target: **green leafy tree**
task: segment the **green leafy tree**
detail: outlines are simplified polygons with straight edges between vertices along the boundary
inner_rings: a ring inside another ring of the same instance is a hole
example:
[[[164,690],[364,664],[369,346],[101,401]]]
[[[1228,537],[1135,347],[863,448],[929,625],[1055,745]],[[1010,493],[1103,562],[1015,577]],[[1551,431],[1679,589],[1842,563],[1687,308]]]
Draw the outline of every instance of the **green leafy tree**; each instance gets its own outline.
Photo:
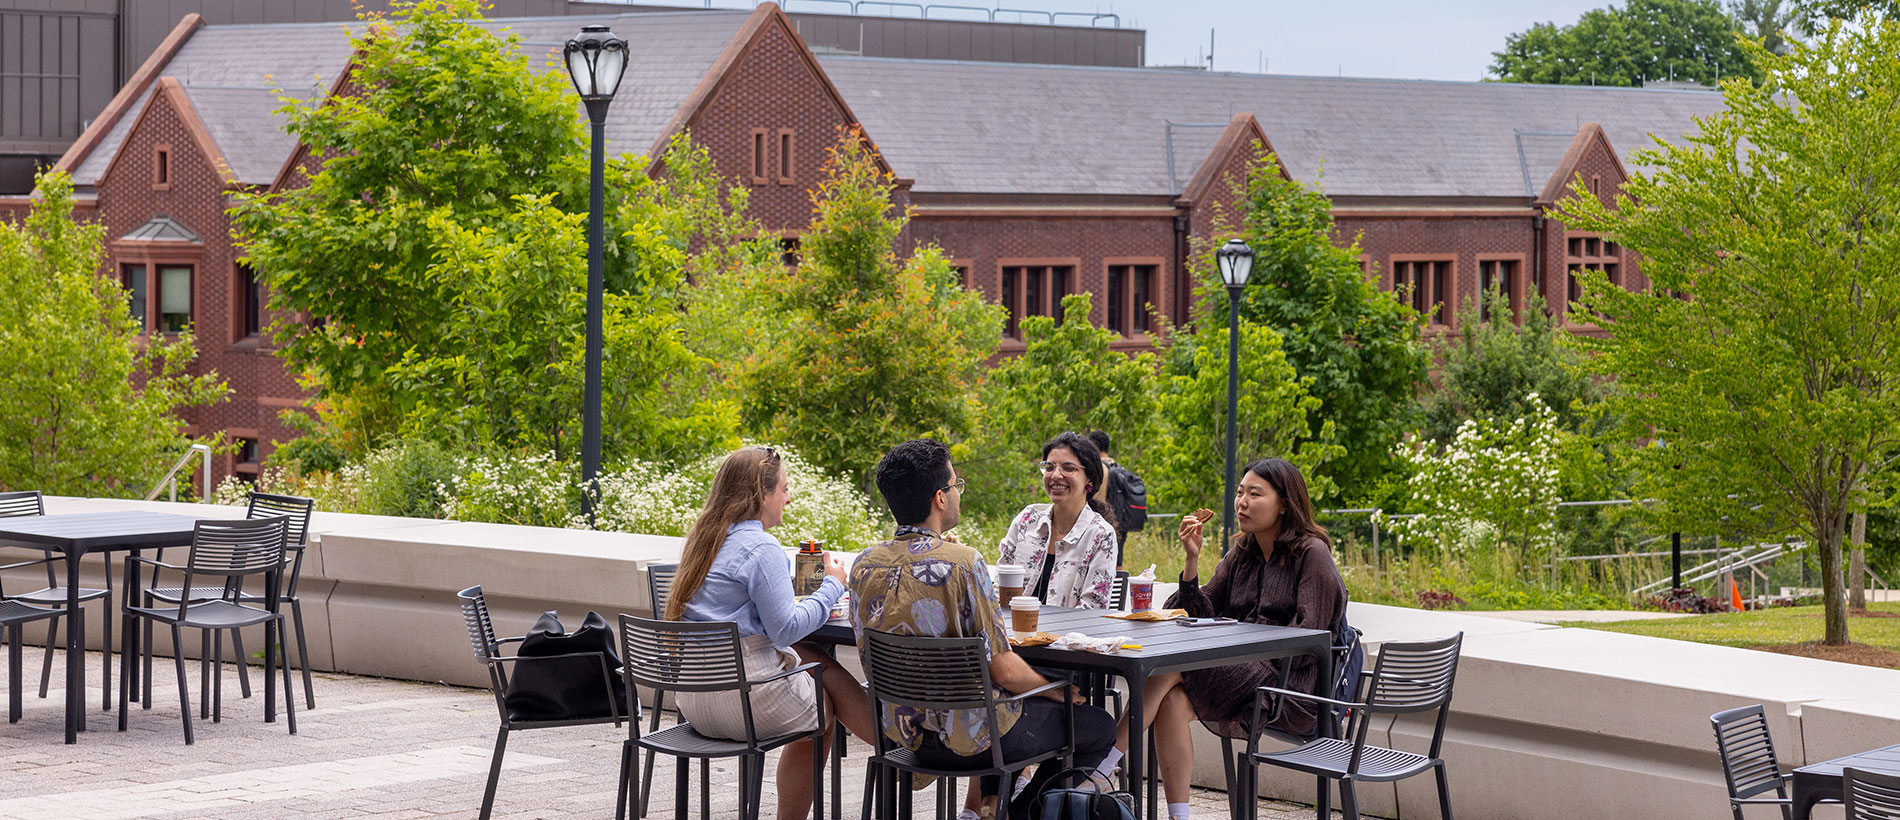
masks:
[[[585,140],[564,75],[530,66],[524,45],[480,27],[477,0],[420,0],[396,4],[394,21],[374,16],[352,41],[359,51],[346,92],[312,102],[286,101],[287,129],[323,161],[303,188],[238,197],[232,211],[240,244],[270,290],[272,309],[319,317],[319,321],[281,323],[273,329],[283,357],[316,392],[335,449],[358,459],[390,437],[423,435],[463,446],[519,448],[570,458],[578,442],[586,246],[581,226],[589,183]],[[682,342],[677,316],[688,249],[708,225],[728,222],[702,159],[681,139],[667,156],[676,160],[659,182],[649,177],[644,158],[623,155],[608,162],[603,450],[606,458],[691,456],[710,443],[735,441],[736,403],[711,397],[702,383],[675,391],[674,377],[691,380],[704,369]],[[310,446],[292,449],[333,461],[333,451]]]
[[[1683,531],[1707,531],[1720,522],[1749,535],[1801,533],[1818,549],[1824,593],[1826,643],[1847,641],[1841,545],[1849,513],[1863,491],[1877,499],[1894,489],[1892,462],[1900,448],[1900,287],[1900,201],[1891,194],[1900,184],[1900,59],[1900,23],[1867,16],[1851,27],[1836,23],[1817,39],[1780,58],[1756,49],[1768,72],[1765,83],[1726,82],[1725,109],[1702,120],[1699,134],[1639,155],[1635,164],[1655,169],[1635,177],[1614,209],[1593,201],[1578,182],[1565,202],[1563,220],[1573,228],[1601,231],[1641,254],[1653,291],[1630,293],[1586,271],[1579,319],[1595,311],[1607,337],[1579,340],[1597,371],[1615,377],[1622,387],[1610,401],[1629,439],[1665,443],[1640,449],[1641,493],[1665,502],[1664,514]]]
[[[1575,24],[1561,27],[1547,22],[1508,36],[1503,50],[1495,53],[1490,76],[1504,82],[1641,87],[1645,82],[1671,79],[1713,86],[1722,78],[1739,76],[1757,78],[1760,72],[1741,44],[1742,25],[1723,10],[1716,0],[1630,0],[1624,5],[1587,11]]]
[[[1603,389],[1583,368],[1582,355],[1562,341],[1566,334],[1544,310],[1526,310],[1519,325],[1505,293],[1495,290],[1481,295],[1488,310],[1482,320],[1463,322],[1457,334],[1438,343],[1436,353],[1441,365],[1437,386],[1422,398],[1425,438],[1440,443],[1449,442],[1467,419],[1526,418],[1536,412],[1553,411],[1561,428],[1575,433],[1589,420],[1589,406],[1602,401]],[[1523,297],[1525,305],[1542,305],[1542,297],[1533,287]],[[1460,315],[1473,317],[1481,315],[1474,304],[1467,304]],[[1540,397],[1533,406],[1532,393]]]
[[[1025,317],[1020,323],[1026,350],[991,370],[983,391],[980,429],[971,456],[957,462],[982,492],[970,494],[968,504],[973,511],[989,515],[1007,515],[1026,503],[1040,498],[1039,477],[1031,466],[1039,460],[1041,443],[1064,431],[1106,430],[1118,441],[1116,457],[1138,466],[1150,442],[1157,440],[1159,413],[1157,362],[1153,352],[1130,356],[1112,348],[1118,334],[1090,323],[1091,294],[1073,294],[1063,298],[1061,322],[1047,316]]]
[[[1791,39],[1797,32],[1809,30],[1811,14],[1804,11],[1801,3],[1790,0],[1733,0],[1729,8],[1733,17],[1743,25],[1745,31],[1750,37],[1763,44],[1764,48],[1773,54],[1785,54],[1789,48]]]
[[[1242,317],[1276,331],[1286,360],[1320,403],[1311,426],[1315,432],[1330,425],[1343,453],[1315,464],[1346,501],[1355,503],[1372,498],[1396,468],[1392,448],[1411,427],[1417,391],[1425,383],[1430,357],[1421,339],[1420,316],[1362,273],[1358,243],[1338,244],[1329,200],[1322,192],[1280,175],[1277,160],[1259,147],[1241,205],[1241,233],[1257,255],[1250,283],[1243,293]],[[1201,256],[1197,322],[1225,333],[1227,298],[1208,253]]]
[[[812,192],[815,217],[802,239],[802,259],[794,273],[780,273],[767,291],[776,294],[786,327],[777,344],[752,355],[740,377],[744,422],[760,439],[788,442],[821,470],[852,476],[867,489],[876,460],[890,443],[925,434],[959,438],[969,427],[969,395],[1001,335],[1002,311],[961,286],[957,274],[937,248],[924,245],[902,260],[893,249],[909,215],[893,211],[891,177],[879,167],[870,144],[854,130],[832,146],[818,186]]]
[[[1793,0],[1792,4],[1801,16],[1801,29],[1804,34],[1812,34],[1825,28],[1827,22],[1832,20],[1853,21],[1868,13],[1887,18],[1900,17],[1900,0]]]
[[[1224,497],[1229,328],[1202,321],[1190,337],[1175,339],[1161,393],[1162,435],[1147,451],[1146,461],[1152,504],[1165,509],[1221,508]],[[1337,493],[1324,467],[1344,454],[1332,421],[1320,421],[1322,401],[1310,392],[1316,380],[1299,375],[1283,349],[1280,333],[1245,319],[1240,323],[1239,390],[1237,405],[1236,475],[1251,459],[1284,457],[1301,468],[1316,502]]]
[[[38,178],[38,198],[25,222],[0,225],[0,350],[7,351],[0,359],[0,490],[36,489],[49,494],[114,497],[141,494],[192,440],[184,436],[179,410],[221,401],[228,389],[215,373],[192,375],[187,370],[196,353],[192,333],[145,335],[127,309],[128,294],[112,279],[98,275],[103,259],[103,226],[75,222],[71,181],[57,172]]]

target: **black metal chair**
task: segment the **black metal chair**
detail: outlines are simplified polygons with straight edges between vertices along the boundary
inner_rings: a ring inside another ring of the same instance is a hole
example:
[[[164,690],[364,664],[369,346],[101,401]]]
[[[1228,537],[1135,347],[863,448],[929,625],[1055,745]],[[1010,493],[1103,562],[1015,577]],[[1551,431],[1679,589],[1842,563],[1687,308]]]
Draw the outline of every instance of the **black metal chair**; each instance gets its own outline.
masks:
[[[24,625],[46,619],[57,625],[59,618],[66,614],[66,610],[37,607],[8,598],[0,588],[0,631],[4,631],[4,637],[8,652],[8,723],[18,722],[22,713],[22,681]],[[66,560],[62,557],[51,557],[0,567],[0,570],[22,568],[43,562],[48,563]],[[83,629],[83,612],[76,617],[73,629]],[[49,655],[54,642],[49,639],[48,648]]]
[[[654,618],[663,618],[678,567],[678,563],[651,564],[647,569],[649,594]],[[645,816],[649,809],[654,767],[657,753],[649,748],[645,754],[639,809],[639,816]],[[659,732],[662,713],[665,708],[665,691],[655,691],[648,733]],[[701,791],[709,802],[710,760],[704,758],[701,762]]]
[[[954,792],[946,787],[949,778],[996,775],[1002,778],[999,794],[1006,806],[1018,773],[1029,766],[1061,757],[1063,770],[1072,764],[1074,747],[1074,703],[1065,698],[1065,743],[1059,748],[1023,759],[1005,760],[998,737],[991,740],[991,766],[956,770],[932,768],[921,763],[914,752],[896,747],[885,732],[883,704],[927,710],[984,709],[990,726],[998,726],[997,707],[1072,685],[1068,679],[1056,680],[1032,690],[998,698],[991,682],[984,637],[921,637],[866,631],[862,659],[879,728],[876,753],[867,761],[867,793],[875,789],[878,809],[873,816],[871,799],[865,799],[864,817],[894,817],[901,813],[895,803],[900,796],[907,804],[911,793],[907,789],[897,794],[894,777],[886,778],[880,770],[938,777],[937,817],[954,815]],[[910,816],[908,804],[901,810],[902,816]]]
[[[675,820],[683,820],[687,813],[688,759],[738,758],[740,763],[740,798],[742,818],[758,820],[763,789],[763,771],[766,753],[801,740],[819,741],[829,730],[824,697],[816,698],[815,729],[762,738],[757,736],[752,719],[751,693],[753,688],[799,674],[811,674],[817,686],[818,663],[808,663],[758,679],[748,679],[736,623],[669,621],[621,614],[619,618],[625,681],[631,701],[640,685],[659,692],[739,692],[747,734],[743,740],[705,737],[684,720],[662,731],[642,734],[638,719],[629,721],[629,738],[623,745],[616,818],[625,818],[628,805],[642,789],[636,764],[641,748],[680,759],[676,769]],[[813,817],[823,816],[823,755],[813,753]]]
[[[1846,768],[1843,772],[1843,801],[1846,820],[1893,820],[1900,817],[1900,776],[1884,774],[1853,768]]]
[[[482,586],[476,585],[457,592],[466,630],[476,659],[486,668],[499,716],[499,724],[479,818],[487,820],[491,815],[509,732],[519,730],[611,723],[618,726],[625,715],[617,715],[557,720],[512,720],[505,699],[509,679],[508,664],[546,661],[579,657],[590,654],[599,658],[602,684],[610,691],[614,684],[606,656],[600,653],[574,653],[559,655],[521,657],[502,653],[503,645],[522,642],[523,637],[497,638]]]
[[[1109,609],[1114,612],[1126,612],[1128,607],[1129,582],[1130,574],[1125,570],[1116,570],[1114,584],[1112,589]]]
[[[187,745],[194,743],[182,641],[184,628],[195,628],[207,633],[264,625],[265,722],[276,722],[275,688],[270,676],[281,665],[285,698],[285,712],[290,735],[296,733],[293,686],[287,661],[282,663],[284,618],[280,611],[278,595],[285,564],[285,549],[290,520],[285,516],[236,521],[198,520],[186,564],[181,566],[135,556],[125,559],[183,574],[181,589],[196,589],[192,581],[208,576],[223,579],[223,596],[203,601],[179,600],[174,607],[125,607],[128,615],[171,626],[180,697],[180,708]],[[246,578],[261,574],[265,590],[264,606],[258,608],[242,603]],[[125,679],[123,669],[119,701],[121,730],[126,729],[130,688]],[[212,679],[212,722],[221,722],[221,675]]]
[[[314,708],[314,688],[310,671],[298,587],[307,542],[308,526],[314,504],[310,498],[252,492],[248,499],[246,519],[255,519],[280,515],[289,518],[286,551],[292,556],[291,567],[277,601],[289,604],[291,622],[294,627],[307,708]],[[175,604],[188,595],[186,589],[175,586],[160,586],[160,575],[155,568],[151,581],[144,593],[144,606],[151,607],[156,602]],[[208,678],[212,664],[221,665],[223,658],[222,634],[207,631],[200,654],[201,678]],[[242,697],[251,696],[247,659],[241,631],[235,629],[231,631]],[[148,620],[142,635],[144,686],[144,704],[150,704],[152,654],[150,650],[153,626]],[[206,585],[192,588],[188,596],[193,603],[216,600],[226,595],[227,588]],[[239,602],[252,604],[265,604],[266,595],[262,591],[241,594]],[[201,717],[206,708],[201,690]],[[162,560],[162,549],[157,556]]]
[[[1255,724],[1258,735],[1297,745],[1310,741],[1321,734],[1316,724],[1314,736],[1297,735],[1271,727],[1284,700],[1276,700],[1271,711],[1258,718]],[[1355,627],[1346,626],[1350,634],[1347,643],[1332,645],[1332,681],[1342,682],[1352,652],[1363,640],[1363,632]],[[1217,733],[1222,743],[1222,755],[1228,795],[1232,798],[1238,794],[1235,788],[1235,767],[1237,759],[1234,744],[1236,739]],[[1340,707],[1331,707],[1322,711],[1322,719],[1329,720],[1331,731],[1330,736],[1337,738],[1346,737],[1345,721],[1350,710]],[[1317,808],[1322,816],[1330,811],[1330,795],[1322,777]],[[1359,680],[1347,684],[1344,690],[1351,698],[1359,694]],[[1281,659],[1281,680],[1285,680],[1290,668],[1290,659]],[[1149,745],[1150,757],[1150,771],[1154,771],[1152,732],[1151,728]],[[1230,798],[1230,811],[1238,815],[1238,805]],[[1362,681],[1371,676],[1370,672],[1362,671],[1359,676]]]
[[[104,634],[102,684],[102,709],[109,709],[111,704],[111,660],[113,651],[112,582],[109,561],[105,573],[105,588],[79,588],[78,599],[81,603],[96,600],[101,602],[100,612]],[[11,600],[36,607],[64,609],[69,599],[54,568],[54,560],[6,565],[1,570],[21,568],[44,562],[47,580],[44,588],[5,597]],[[44,515],[43,498],[39,491],[0,492],[0,518]],[[59,620],[55,619],[49,625],[38,697],[47,698],[55,648],[59,645]],[[52,560],[56,554],[49,549],[45,556]]]
[[[1316,738],[1284,751],[1258,752],[1257,738],[1250,739],[1245,753],[1239,759],[1243,801],[1249,818],[1257,813],[1257,777],[1253,764],[1270,764],[1339,781],[1342,813],[1347,820],[1359,819],[1355,787],[1356,782],[1389,782],[1408,778],[1430,770],[1435,774],[1442,820],[1452,820],[1444,762],[1440,754],[1462,640],[1462,631],[1448,638],[1424,642],[1386,643],[1381,647],[1374,670],[1362,680],[1363,702],[1351,702],[1273,687],[1261,687],[1256,693],[1251,725],[1260,727],[1267,694],[1305,700],[1349,710],[1345,731],[1340,738]],[[1429,751],[1423,755],[1366,744],[1372,715],[1432,712],[1438,712]]]
[[[1784,820],[1792,820],[1792,800],[1789,794],[1791,775],[1782,773],[1762,707],[1758,704],[1717,713],[1710,718],[1735,820],[1744,820],[1742,808],[1748,805],[1779,805]],[[1773,791],[1774,797],[1762,796]]]

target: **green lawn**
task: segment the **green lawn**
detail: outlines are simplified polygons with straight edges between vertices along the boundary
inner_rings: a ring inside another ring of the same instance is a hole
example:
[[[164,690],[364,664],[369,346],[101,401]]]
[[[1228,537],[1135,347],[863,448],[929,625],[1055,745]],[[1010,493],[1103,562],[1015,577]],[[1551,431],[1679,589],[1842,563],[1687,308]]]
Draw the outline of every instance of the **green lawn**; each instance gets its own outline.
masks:
[[[1695,616],[1687,618],[1599,623],[1567,623],[1563,625],[1747,648],[1817,642],[1822,638],[1824,628],[1820,606],[1803,606]],[[1900,652],[1900,603],[1874,603],[1869,609],[1889,616],[1849,616],[1849,637],[1852,642]]]

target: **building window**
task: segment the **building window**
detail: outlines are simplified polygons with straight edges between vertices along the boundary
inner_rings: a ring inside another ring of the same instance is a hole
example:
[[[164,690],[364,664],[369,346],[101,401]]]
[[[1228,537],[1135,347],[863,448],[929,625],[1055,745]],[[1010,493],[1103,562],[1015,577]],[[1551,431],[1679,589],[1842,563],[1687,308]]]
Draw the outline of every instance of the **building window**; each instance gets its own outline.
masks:
[[[783,129],[778,132],[778,164],[777,183],[783,185],[794,184],[793,163],[794,131],[790,129]]]
[[[153,185],[155,189],[168,189],[170,180],[170,165],[169,160],[170,146],[166,144],[155,145],[154,154],[154,170]]]
[[[1030,316],[1051,316],[1058,322],[1062,321],[1061,299],[1068,293],[1074,269],[1070,266],[1031,265],[1002,267],[1003,302],[1009,314],[1006,325],[1006,335],[1012,338],[1020,338],[1019,319]]]
[[[167,265],[157,267],[157,275],[159,295],[158,314],[158,328],[161,332],[174,333],[187,330],[192,322],[192,268],[188,266]]]
[[[144,265],[128,264],[122,266],[121,283],[128,293],[128,309],[142,333],[147,329],[147,284],[146,269]]]
[[[236,461],[241,464],[256,464],[259,460],[259,440],[255,438],[239,438],[237,442],[239,446]]]
[[[238,339],[257,337],[261,330],[263,304],[262,289],[253,269],[249,265],[239,264],[236,268],[235,287],[239,301],[239,315]]]
[[[801,262],[801,239],[797,236],[781,236],[779,240],[782,264],[789,269],[795,269]]]
[[[1148,333],[1151,329],[1148,307],[1158,269],[1158,265],[1146,264],[1112,265],[1108,267],[1107,327],[1124,336]]]
[[[1405,294],[1414,310],[1427,317],[1431,325],[1451,325],[1449,298],[1453,295],[1451,278],[1453,262],[1448,260],[1410,260],[1393,262],[1394,287]]]
[[[1567,237],[1567,297],[1573,302],[1582,298],[1582,290],[1576,271],[1583,269],[1601,271],[1612,285],[1622,286],[1621,272],[1622,250],[1617,244],[1592,234],[1573,234]]]
[[[1481,293],[1479,303],[1480,321],[1490,321],[1491,309],[1487,296],[1494,291],[1500,292],[1504,297],[1514,316],[1514,320],[1521,322],[1521,306],[1520,301],[1522,296],[1521,261],[1516,259],[1499,259],[1485,260],[1481,259],[1478,263]]]
[[[752,185],[764,185],[769,183],[768,173],[769,133],[767,129],[751,129],[751,161],[750,168]]]

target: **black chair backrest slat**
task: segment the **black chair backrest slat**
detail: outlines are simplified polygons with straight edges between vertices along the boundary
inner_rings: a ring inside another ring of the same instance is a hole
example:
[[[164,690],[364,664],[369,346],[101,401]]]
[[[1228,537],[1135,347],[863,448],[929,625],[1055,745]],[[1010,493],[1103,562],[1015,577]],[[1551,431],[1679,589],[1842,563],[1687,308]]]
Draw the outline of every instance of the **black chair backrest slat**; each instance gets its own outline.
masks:
[[[678,567],[676,563],[650,565],[647,569],[649,592],[655,618],[663,618]]]
[[[887,703],[923,709],[965,709],[986,707],[993,695],[990,684],[984,637],[934,637],[902,636],[870,630],[866,635],[863,658],[873,697]]]
[[[1128,607],[1129,573],[1125,570],[1118,570],[1115,574],[1109,609],[1117,612],[1126,611]]]
[[[1711,719],[1730,797],[1734,799],[1749,798],[1764,792],[1782,788],[1783,784],[1778,760],[1762,706],[1758,704],[1717,713]]]
[[[1450,699],[1461,647],[1462,633],[1445,639],[1421,642],[1389,642],[1381,646],[1366,700],[1371,712],[1402,713],[1426,711],[1441,707]]]
[[[38,490],[0,492],[0,518],[44,515],[44,511],[42,494]]]
[[[190,574],[232,577],[277,571],[283,567],[288,520],[284,515],[237,521],[201,520],[195,524],[193,540],[187,564]]]
[[[488,664],[497,653],[497,639],[482,587],[477,585],[465,589],[457,593],[471,646],[478,661]]]
[[[1900,817],[1900,776],[1879,773],[1848,767],[1843,774],[1843,799],[1847,820],[1893,820]]]
[[[620,614],[622,657],[628,679],[642,686],[665,691],[708,691],[731,690],[746,686],[746,676],[736,623],[727,622],[668,621]]]
[[[309,523],[314,504],[313,499],[294,496],[252,492],[249,497],[246,518],[255,519],[281,515],[289,518],[286,541],[289,546],[300,546],[306,543]]]

